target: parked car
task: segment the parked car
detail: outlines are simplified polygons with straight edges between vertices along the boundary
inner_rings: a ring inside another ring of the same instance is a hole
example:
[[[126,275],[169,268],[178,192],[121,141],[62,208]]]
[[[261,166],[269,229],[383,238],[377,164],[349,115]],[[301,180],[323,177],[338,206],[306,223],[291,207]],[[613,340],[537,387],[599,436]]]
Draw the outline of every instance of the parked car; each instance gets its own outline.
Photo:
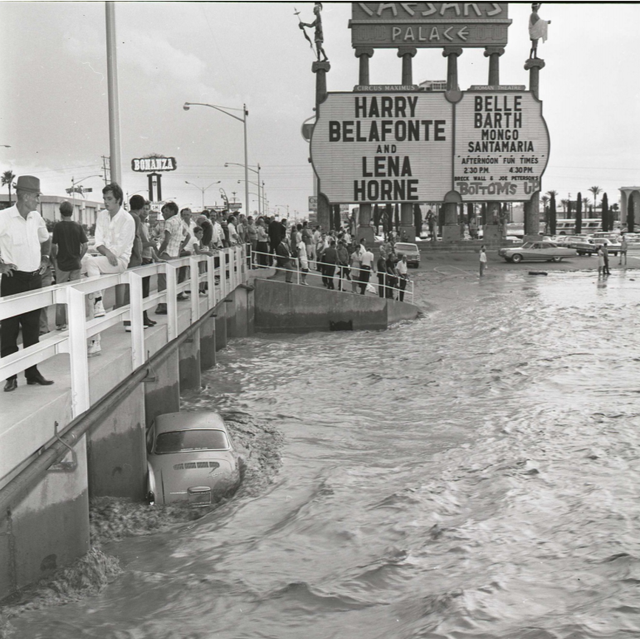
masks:
[[[615,256],[621,249],[621,242],[617,237],[616,239],[603,237],[595,237],[594,235],[593,242],[597,247],[604,245],[603,244],[607,246],[607,250]]]
[[[149,503],[166,504],[182,502],[192,506],[204,507],[214,503],[237,487],[240,481],[240,457],[235,450],[223,418],[215,411],[201,412],[180,412],[158,415],[147,432],[148,471],[147,496]]]
[[[591,237],[577,236],[571,240],[567,243],[567,247],[575,249],[578,255],[592,255],[595,253],[597,253],[598,247],[594,242]]]
[[[420,252],[418,247],[416,244],[401,242],[397,242],[395,245],[395,251],[398,256],[406,255],[408,266],[412,266],[419,267],[420,263]]]
[[[538,242],[525,242],[521,246],[515,247],[502,248],[498,251],[499,256],[510,262],[518,263],[524,260],[553,261],[557,262],[565,258],[574,257],[577,252],[573,249],[559,246],[551,242],[543,241]]]

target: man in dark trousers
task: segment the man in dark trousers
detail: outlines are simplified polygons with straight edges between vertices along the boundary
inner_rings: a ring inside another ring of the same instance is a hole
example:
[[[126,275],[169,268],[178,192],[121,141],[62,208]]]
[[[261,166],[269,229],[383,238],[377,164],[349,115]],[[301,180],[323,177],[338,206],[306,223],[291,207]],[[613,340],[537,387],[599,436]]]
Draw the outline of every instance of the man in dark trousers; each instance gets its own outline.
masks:
[[[72,219],[73,211],[73,206],[70,202],[66,201],[61,203],[59,208],[62,220],[54,226],[52,241],[52,260],[55,266],[56,278],[56,283],[60,284],[81,279],[81,261],[87,250],[88,241],[83,227]],[[56,304],[56,329],[61,330],[67,330],[66,304]]]
[[[291,254],[284,237],[283,237],[278,245],[276,249],[277,261],[277,266],[280,268],[285,269],[287,283],[292,283],[292,273]]]
[[[16,185],[17,201],[15,205],[0,212],[0,296],[4,297],[42,288],[42,274],[50,264],[50,239],[45,223],[37,209],[40,196],[40,180],[33,176],[19,176]],[[19,315],[2,320],[0,331],[0,357],[6,357],[18,351],[17,338],[21,327],[23,346],[27,348],[39,342],[39,325],[41,309],[36,309]],[[51,385],[53,381],[45,379],[35,365],[25,369],[26,384]],[[17,374],[7,378],[3,391],[11,392],[17,389]]]
[[[268,233],[269,237],[270,249],[271,253],[276,253],[281,240],[284,236],[281,223],[277,221],[275,215],[271,220],[268,227]]]
[[[322,261],[323,261],[322,270],[323,275],[322,279],[323,283],[328,290],[335,290],[334,282],[334,278],[338,256],[335,246],[335,242],[333,238],[329,238],[329,243],[323,254]]]

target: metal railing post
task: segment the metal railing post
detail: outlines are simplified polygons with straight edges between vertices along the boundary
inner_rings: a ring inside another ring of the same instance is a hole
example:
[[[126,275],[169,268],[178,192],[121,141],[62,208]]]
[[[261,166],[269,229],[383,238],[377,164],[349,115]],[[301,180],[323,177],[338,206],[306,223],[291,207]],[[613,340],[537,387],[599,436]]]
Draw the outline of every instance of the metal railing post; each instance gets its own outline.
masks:
[[[131,334],[132,362],[134,370],[145,362],[145,348],[143,316],[143,305],[142,278],[143,277],[132,271],[129,275],[130,318]]]
[[[178,334],[177,294],[177,274],[178,268],[169,263],[165,263],[166,273],[166,281],[167,287],[165,293],[166,297],[167,313],[168,341],[175,339]]]
[[[199,276],[199,260],[197,256],[190,256],[190,271],[191,293],[191,323],[196,322],[199,318],[200,315],[199,310],[199,292],[200,287]]]
[[[73,419],[90,408],[89,369],[87,355],[87,335],[85,301],[84,293],[72,287],[68,287],[67,292],[69,336],[70,375],[71,389],[71,405]]]
[[[215,307],[216,302],[215,279],[215,256],[208,256],[207,267],[208,299],[208,308],[210,309]]]

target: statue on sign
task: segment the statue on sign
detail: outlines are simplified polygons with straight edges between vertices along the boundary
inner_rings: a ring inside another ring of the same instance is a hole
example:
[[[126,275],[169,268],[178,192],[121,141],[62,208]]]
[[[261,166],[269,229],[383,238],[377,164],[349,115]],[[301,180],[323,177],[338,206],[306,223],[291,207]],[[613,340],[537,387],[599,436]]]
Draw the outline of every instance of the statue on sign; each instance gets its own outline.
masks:
[[[537,58],[537,45],[540,38],[545,42],[547,38],[547,28],[551,21],[546,21],[540,18],[537,13],[542,3],[532,3],[532,12],[529,19],[529,34],[532,44],[530,52],[530,59]]]
[[[310,39],[304,27],[315,28],[314,38],[316,47],[316,53],[318,61],[327,61],[328,59],[323,48],[323,34],[321,13],[322,9],[322,2],[314,2],[314,10],[315,20],[311,23],[305,23],[300,20],[299,24],[299,28],[303,30],[305,37],[309,42],[312,47]],[[295,15],[299,15],[299,12],[295,12]]]

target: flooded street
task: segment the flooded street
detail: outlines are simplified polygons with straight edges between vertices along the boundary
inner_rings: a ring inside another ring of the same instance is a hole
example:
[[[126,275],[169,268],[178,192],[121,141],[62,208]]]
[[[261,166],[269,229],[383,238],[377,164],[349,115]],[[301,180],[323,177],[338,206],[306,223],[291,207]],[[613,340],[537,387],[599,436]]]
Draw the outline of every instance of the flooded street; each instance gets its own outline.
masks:
[[[260,336],[233,341],[218,356],[218,366],[203,376],[208,388],[184,401],[186,410],[217,409],[256,429],[261,423],[282,433],[282,466],[267,479],[255,471],[234,499],[198,521],[176,527],[171,532],[125,539],[104,549],[121,560],[123,574],[99,594],[69,604],[26,613],[12,621],[17,638],[187,639],[498,638],[539,639],[640,636],[640,404],[640,337],[636,329],[640,298],[640,274],[620,271],[600,283],[593,272],[550,272],[546,278],[492,267],[483,282],[461,268],[422,268],[416,275],[416,303],[433,306],[421,319],[380,332],[345,332],[287,336]]]

